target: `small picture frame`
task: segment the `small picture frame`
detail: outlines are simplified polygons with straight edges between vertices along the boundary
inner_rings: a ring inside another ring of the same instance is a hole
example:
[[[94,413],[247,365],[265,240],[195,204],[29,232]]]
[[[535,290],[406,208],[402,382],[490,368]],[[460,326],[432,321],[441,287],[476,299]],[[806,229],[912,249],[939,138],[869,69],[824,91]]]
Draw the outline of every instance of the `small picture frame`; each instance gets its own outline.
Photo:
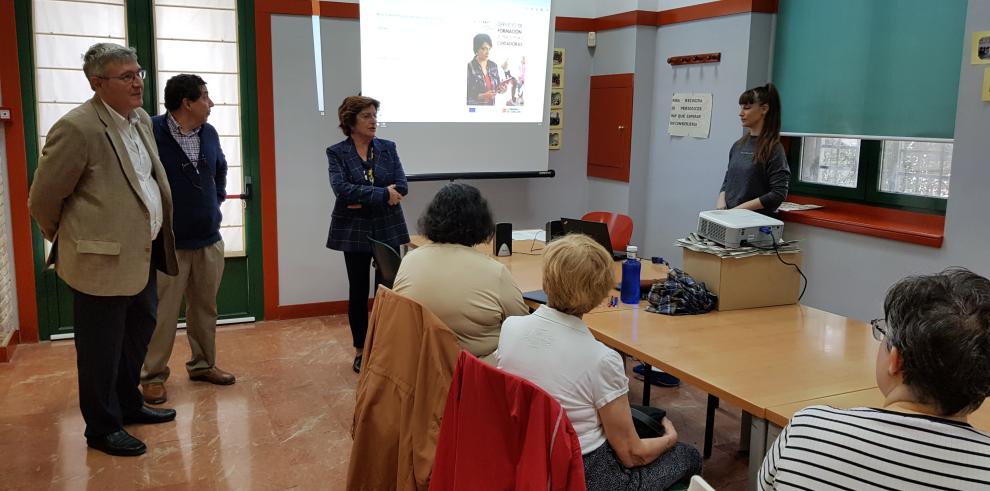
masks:
[[[990,64],[990,31],[979,31],[973,33],[972,37],[971,60],[971,64]]]
[[[549,127],[552,129],[561,129],[563,125],[563,109],[552,109],[549,113]]]
[[[552,68],[564,67],[565,63],[565,48],[554,48],[552,58]]]
[[[564,71],[562,67],[558,68],[555,67],[552,71],[551,76],[551,89],[564,89]]]
[[[557,150],[561,148],[562,142],[562,131],[558,130],[550,130],[549,133],[549,149],[553,150]]]
[[[550,96],[550,109],[559,109],[563,107],[563,90],[559,89],[552,89]]]

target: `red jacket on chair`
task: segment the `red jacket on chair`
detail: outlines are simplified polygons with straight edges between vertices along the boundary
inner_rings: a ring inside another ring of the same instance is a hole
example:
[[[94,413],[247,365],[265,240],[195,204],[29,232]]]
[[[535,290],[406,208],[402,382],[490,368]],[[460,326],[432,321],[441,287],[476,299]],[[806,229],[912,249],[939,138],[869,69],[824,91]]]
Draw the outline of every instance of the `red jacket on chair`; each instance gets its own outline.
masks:
[[[439,436],[430,486],[431,490],[494,489],[539,490],[585,490],[585,483],[580,442],[564,411],[554,398],[530,382],[487,365],[469,353],[461,351],[448,394]]]

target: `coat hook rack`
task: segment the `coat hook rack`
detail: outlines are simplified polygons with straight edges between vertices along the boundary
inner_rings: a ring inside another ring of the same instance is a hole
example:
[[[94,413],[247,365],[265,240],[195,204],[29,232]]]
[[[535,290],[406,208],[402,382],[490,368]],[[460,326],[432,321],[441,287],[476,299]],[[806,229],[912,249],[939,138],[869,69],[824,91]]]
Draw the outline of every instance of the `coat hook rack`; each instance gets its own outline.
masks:
[[[716,63],[720,62],[721,56],[721,52],[717,52],[713,53],[708,53],[671,57],[666,60],[671,66],[684,65],[710,63]]]

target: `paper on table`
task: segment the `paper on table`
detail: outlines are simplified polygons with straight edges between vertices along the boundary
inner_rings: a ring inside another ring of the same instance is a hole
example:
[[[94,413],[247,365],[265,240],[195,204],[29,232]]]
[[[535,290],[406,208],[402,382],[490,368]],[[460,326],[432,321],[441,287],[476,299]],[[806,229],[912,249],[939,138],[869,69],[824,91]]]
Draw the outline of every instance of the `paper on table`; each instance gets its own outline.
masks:
[[[534,240],[545,241],[545,230],[539,229],[526,229],[522,230],[514,230],[512,233],[512,240]]]
[[[776,250],[769,248],[744,247],[734,248],[726,248],[712,241],[707,240],[692,232],[688,237],[677,240],[673,245],[696,251],[715,255],[724,258],[742,258],[760,255],[771,255],[777,253],[784,254],[801,252],[796,241],[779,241]]]
[[[820,205],[808,204],[802,204],[784,201],[778,208],[778,211],[797,211],[808,210],[822,208],[824,207]]]

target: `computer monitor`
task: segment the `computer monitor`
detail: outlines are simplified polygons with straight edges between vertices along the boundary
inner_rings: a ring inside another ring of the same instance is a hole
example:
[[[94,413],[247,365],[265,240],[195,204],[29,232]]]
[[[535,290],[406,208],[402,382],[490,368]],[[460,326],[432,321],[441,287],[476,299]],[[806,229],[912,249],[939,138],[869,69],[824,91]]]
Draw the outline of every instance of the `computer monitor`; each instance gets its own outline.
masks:
[[[570,218],[561,218],[562,229],[565,234],[575,233],[579,233],[587,235],[601,245],[612,254],[614,260],[622,260],[626,258],[626,251],[613,251],[609,232],[606,224],[601,222],[588,221]]]

